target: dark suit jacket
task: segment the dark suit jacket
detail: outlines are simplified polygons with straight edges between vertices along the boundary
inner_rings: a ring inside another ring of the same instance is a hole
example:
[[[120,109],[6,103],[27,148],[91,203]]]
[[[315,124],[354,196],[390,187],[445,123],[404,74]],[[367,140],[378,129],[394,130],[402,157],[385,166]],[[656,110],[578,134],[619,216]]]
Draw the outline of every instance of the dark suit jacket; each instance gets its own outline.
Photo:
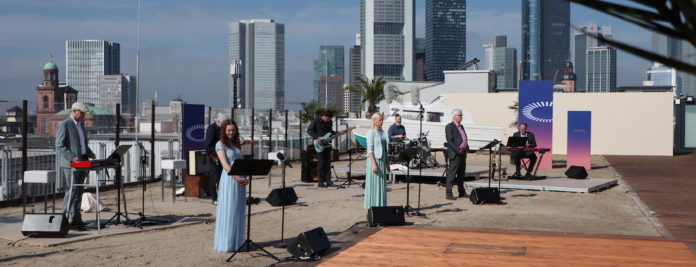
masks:
[[[215,148],[216,144],[220,139],[219,140],[220,132],[220,127],[218,127],[216,123],[212,123],[206,130],[204,143],[206,147],[206,151],[210,154],[215,155],[216,153]]]
[[[462,139],[460,134],[454,122],[450,122],[452,123],[447,124],[445,130],[446,135],[447,157],[450,159],[454,159],[458,155],[457,152],[460,151],[460,144],[462,143]],[[467,156],[465,154],[460,156]]]
[[[527,134],[528,141],[527,143],[529,144],[528,147],[535,147],[537,146],[534,134],[533,133],[528,131]],[[513,134],[513,137],[521,137],[521,135],[519,131]]]

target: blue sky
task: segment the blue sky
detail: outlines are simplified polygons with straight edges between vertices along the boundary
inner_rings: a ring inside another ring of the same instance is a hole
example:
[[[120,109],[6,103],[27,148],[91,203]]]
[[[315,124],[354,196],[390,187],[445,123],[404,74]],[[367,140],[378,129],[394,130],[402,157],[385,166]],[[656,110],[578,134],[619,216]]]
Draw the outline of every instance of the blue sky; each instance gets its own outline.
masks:
[[[311,97],[312,62],[317,56],[319,44],[344,45],[347,49],[354,44],[354,34],[359,32],[359,0],[245,0],[213,0],[195,1],[173,0],[142,0],[141,47],[141,100],[153,97],[156,90],[161,104],[179,95],[188,102],[223,107],[227,106],[227,24],[241,19],[270,18],[286,25],[286,97],[288,101],[302,102]],[[48,59],[49,53],[54,55],[54,62],[59,65],[61,82],[65,80],[65,41],[75,39],[98,39],[121,43],[121,72],[135,74],[135,63],[137,28],[137,0],[106,1],[84,0],[3,0],[0,4],[0,95],[0,100],[19,101],[23,98],[35,103],[35,87],[41,80],[41,68]],[[489,42],[496,35],[508,35],[508,46],[520,49],[521,0],[469,0],[467,4],[467,58],[484,57],[481,44]],[[571,4],[571,24],[581,26],[591,23],[613,26],[615,38],[649,49],[650,32],[592,10]],[[636,85],[641,83],[644,71],[651,63],[619,51],[618,85]],[[424,0],[417,0],[417,37],[424,37]]]

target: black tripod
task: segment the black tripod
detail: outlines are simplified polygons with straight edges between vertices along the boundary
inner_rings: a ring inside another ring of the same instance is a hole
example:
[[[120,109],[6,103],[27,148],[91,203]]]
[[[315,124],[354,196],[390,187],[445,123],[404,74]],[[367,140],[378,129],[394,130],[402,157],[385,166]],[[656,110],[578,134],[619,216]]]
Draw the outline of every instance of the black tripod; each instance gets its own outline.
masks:
[[[286,184],[285,180],[286,176],[286,166],[292,168],[292,166],[289,161],[287,161],[285,156],[281,153],[277,153],[277,157],[282,163],[281,174],[282,172],[282,189],[286,188]],[[281,241],[275,244],[274,243],[274,247],[279,248],[287,248],[288,244],[284,241],[284,229],[285,207],[285,203],[284,201],[282,205],[281,220]]]
[[[246,248],[246,252],[250,252],[253,246],[262,251],[269,256],[278,261],[280,260],[272,254],[261,247],[250,239],[251,217],[251,201],[248,199],[251,198],[253,175],[267,175],[270,171],[273,161],[271,160],[252,160],[238,159],[234,161],[232,168],[228,175],[248,176],[249,178],[247,203],[247,220],[246,239],[240,246],[226,261],[229,263],[236,254]]]
[[[140,157],[140,170],[142,183],[141,198],[141,210],[138,214],[139,218],[135,220],[131,221],[132,225],[141,228],[146,225],[154,225],[166,223],[169,221],[152,219],[148,219],[145,215],[145,192],[147,188],[145,180],[145,175],[148,163],[148,153],[147,151],[140,141],[138,141],[137,144],[141,152],[144,153]]]
[[[352,169],[352,160],[353,162],[352,155],[353,151],[354,153],[355,148],[351,148],[347,150],[347,152],[349,156],[348,170],[347,175],[347,180],[342,183],[338,185],[337,184],[337,189],[341,189],[343,188],[350,187],[351,184],[353,184],[352,177],[352,173],[351,175]],[[335,168],[334,171],[335,173]]]
[[[418,163],[419,175],[422,180],[423,157],[424,159],[423,150],[423,141],[424,143],[423,136],[422,127],[423,121],[424,115],[423,117],[425,111],[421,103],[419,102],[420,107],[419,111],[420,123],[419,127],[418,152],[420,156]],[[420,212],[421,194],[422,181],[419,181],[418,192],[418,202],[416,211],[411,213],[412,216],[419,216],[426,217],[426,215]]]
[[[410,173],[410,166],[409,166],[411,161],[418,153],[418,148],[409,148],[407,149],[406,149],[400,153],[398,159],[403,162],[407,162],[407,176],[406,174],[407,189],[406,204],[404,208],[404,213],[405,211],[407,215],[411,210],[412,212],[412,208],[410,205],[410,182],[411,178]]]
[[[127,217],[127,206],[125,196],[123,190],[121,169],[122,167],[122,156],[115,156],[117,163],[115,169],[115,179],[114,179],[117,189],[117,212],[103,225],[106,225],[113,222],[116,225],[121,224],[121,217],[125,219],[123,223],[126,224],[131,224],[131,220]],[[122,196],[123,194],[124,212],[121,212],[121,202]]]

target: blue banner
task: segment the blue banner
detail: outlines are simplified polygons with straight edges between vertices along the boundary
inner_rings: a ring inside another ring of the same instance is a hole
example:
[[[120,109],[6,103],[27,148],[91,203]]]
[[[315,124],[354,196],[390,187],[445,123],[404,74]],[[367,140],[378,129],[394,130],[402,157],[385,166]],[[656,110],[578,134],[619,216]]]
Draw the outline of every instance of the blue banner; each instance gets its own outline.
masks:
[[[552,148],[553,118],[553,87],[551,81],[519,81],[518,108],[518,113],[519,123],[527,123],[528,127],[528,131],[534,134],[538,148]],[[543,169],[550,169],[552,166],[552,151],[549,151],[539,163],[539,167]]]
[[[588,172],[591,168],[591,111],[568,111],[568,129],[567,152],[567,166],[583,166]]]
[[[188,152],[192,150],[201,150],[205,149],[204,138],[205,140],[205,126],[204,122],[205,106],[196,104],[183,104],[182,139],[183,158],[188,160]]]

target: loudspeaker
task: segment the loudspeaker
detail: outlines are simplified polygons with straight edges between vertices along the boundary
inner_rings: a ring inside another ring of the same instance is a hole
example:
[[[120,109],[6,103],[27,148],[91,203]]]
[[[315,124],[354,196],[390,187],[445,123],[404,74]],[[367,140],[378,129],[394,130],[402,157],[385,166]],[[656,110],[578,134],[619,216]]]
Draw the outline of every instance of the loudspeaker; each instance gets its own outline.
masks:
[[[386,206],[384,207],[371,207],[368,211],[367,218],[369,226],[373,227],[379,225],[383,226],[398,225],[402,225],[405,223],[404,210],[403,206]]]
[[[318,227],[309,231],[299,234],[296,239],[289,242],[287,250],[293,257],[300,258],[308,258],[327,250],[332,246],[327,236],[322,227]]]
[[[28,213],[25,215],[21,231],[24,236],[45,237],[64,237],[67,235],[69,228],[67,217],[62,213],[38,213],[34,214]]]
[[[317,171],[318,159],[313,145],[308,145],[305,151],[301,151],[302,166],[301,167],[301,181],[306,182],[314,182],[318,181],[318,173]]]
[[[190,150],[188,157],[188,165],[189,175],[203,175],[208,173],[211,167],[211,161],[209,160],[207,151],[203,150]]]
[[[298,199],[293,187],[288,187],[282,188],[273,189],[269,194],[266,199],[266,200],[270,205],[275,206],[291,205],[295,203]]]
[[[587,178],[588,174],[586,170],[583,166],[570,166],[570,167],[565,173],[565,174],[568,178],[583,179]]]
[[[469,196],[470,199],[473,204],[479,204],[500,203],[501,200],[499,189],[492,187],[488,187],[484,188],[474,188]]]

